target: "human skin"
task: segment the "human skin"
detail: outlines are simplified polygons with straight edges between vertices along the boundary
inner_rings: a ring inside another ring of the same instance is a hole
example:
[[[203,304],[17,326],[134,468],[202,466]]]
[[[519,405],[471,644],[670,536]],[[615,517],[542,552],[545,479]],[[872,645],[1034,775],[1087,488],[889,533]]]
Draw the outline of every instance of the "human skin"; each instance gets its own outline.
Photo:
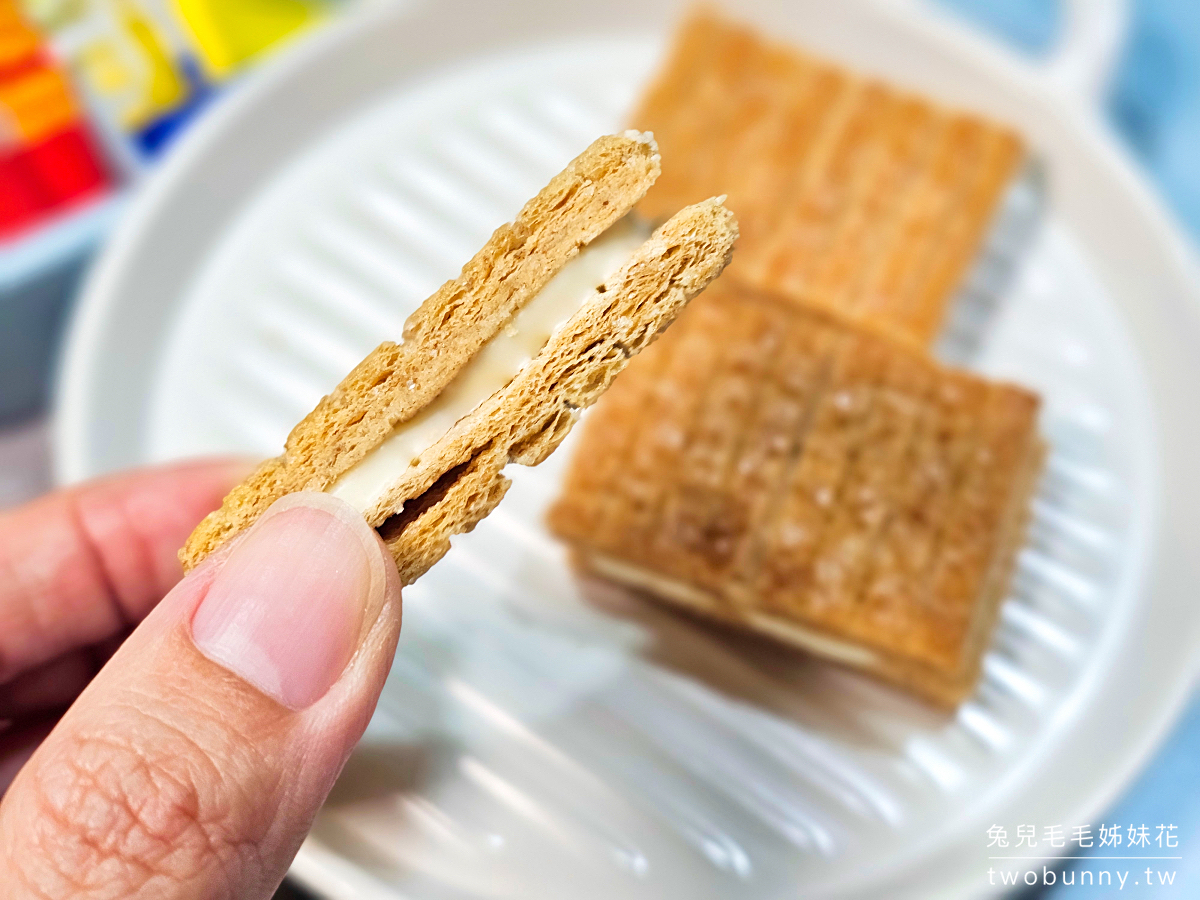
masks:
[[[10,898],[266,898],[277,887],[374,708],[391,662],[402,621],[399,577],[381,541],[353,510],[325,494],[295,494],[280,501],[245,534],[183,578],[175,553],[194,526],[246,472],[243,463],[224,460],[145,470],[52,494],[0,516],[0,883]]]

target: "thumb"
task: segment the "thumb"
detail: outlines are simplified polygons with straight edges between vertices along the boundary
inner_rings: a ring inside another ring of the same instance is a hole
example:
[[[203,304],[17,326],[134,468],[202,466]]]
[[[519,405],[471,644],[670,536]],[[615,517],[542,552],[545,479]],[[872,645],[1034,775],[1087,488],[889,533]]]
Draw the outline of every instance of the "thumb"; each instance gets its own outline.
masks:
[[[18,897],[267,898],[280,882],[327,793],[371,716],[389,668],[401,624],[400,578],[381,541],[352,508],[325,494],[301,493],[280,499],[233,547],[200,565],[159,604],[93,681],[22,770],[0,805],[0,869]]]

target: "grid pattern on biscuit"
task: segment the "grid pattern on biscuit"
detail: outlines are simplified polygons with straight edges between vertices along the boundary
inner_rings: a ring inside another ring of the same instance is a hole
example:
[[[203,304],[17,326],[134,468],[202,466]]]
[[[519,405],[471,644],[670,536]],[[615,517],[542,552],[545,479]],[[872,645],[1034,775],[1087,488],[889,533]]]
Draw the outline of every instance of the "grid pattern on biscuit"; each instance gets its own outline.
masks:
[[[997,566],[1012,549],[1013,498],[1023,506],[1029,459],[1039,443],[1036,432],[1037,399],[1027,391],[942,367],[909,346],[766,295],[745,290],[722,279],[614,384],[589,421],[550,525],[581,549],[704,593],[730,619],[744,622],[763,614],[872,649],[905,666],[957,679],[981,644],[974,633]]]
[[[654,219],[701,197],[723,192],[742,226],[738,254],[728,274],[755,286],[856,319],[869,319],[925,344],[938,332],[949,298],[975,255],[1001,194],[1022,156],[1021,142],[1011,131],[976,116],[946,110],[924,99],[760,38],[754,33],[701,10],[684,22],[662,71],[644,95],[632,119],[634,126],[652,131],[669,166],[639,208]]]

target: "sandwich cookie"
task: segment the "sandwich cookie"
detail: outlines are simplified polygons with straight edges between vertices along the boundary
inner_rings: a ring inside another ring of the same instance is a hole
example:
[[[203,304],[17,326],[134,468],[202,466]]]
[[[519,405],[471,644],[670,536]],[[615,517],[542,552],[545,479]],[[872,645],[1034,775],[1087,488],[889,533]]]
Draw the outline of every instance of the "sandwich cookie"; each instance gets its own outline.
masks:
[[[727,265],[738,230],[734,218],[717,197],[682,209],[653,231],[630,213],[660,174],[660,158],[651,135],[630,132],[598,139],[524,207],[513,222],[500,227],[454,280],[447,282],[407,319],[401,342],[383,342],[291,431],[282,456],[266,461],[198,526],[179,555],[187,570],[246,528],[278,498],[296,491],[330,492],[357,508],[388,544],[405,584],[413,582],[448,551],[452,535],[470,530],[498,504],[509,484],[502,471],[508,463],[538,465],[562,442],[583,409],[595,402],[626,364],[665,330],[688,301],[703,290]]]
[[[919,95],[770,40],[703,7],[685,20],[659,73],[645,91],[632,117],[632,126],[653,131],[671,166],[638,208],[655,222],[687,203],[720,192],[742,228],[738,256],[727,274],[753,286],[858,322],[868,322],[926,346],[941,328],[950,299],[979,255],[989,224],[1003,217],[1000,201],[1026,156],[1022,140],[1009,128],[974,114],[951,109]]]
[[[551,529],[571,544],[584,568],[679,607],[751,631],[890,680],[941,705],[954,706],[972,691],[1008,585],[1045,449],[1037,430],[1038,397],[1021,388],[942,366],[910,344],[750,289],[725,276],[698,300],[661,341],[632,365],[586,423],[561,496],[550,512]]]

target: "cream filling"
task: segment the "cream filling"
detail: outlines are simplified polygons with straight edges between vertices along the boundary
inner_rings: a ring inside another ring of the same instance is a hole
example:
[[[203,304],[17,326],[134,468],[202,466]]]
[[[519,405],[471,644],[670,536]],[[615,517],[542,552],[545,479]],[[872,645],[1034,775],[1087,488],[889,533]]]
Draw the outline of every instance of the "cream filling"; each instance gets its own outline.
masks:
[[[600,554],[589,554],[587,558],[589,563],[598,574],[632,587],[648,591],[696,610],[728,618],[732,614],[758,630],[771,634],[779,639],[829,659],[860,668],[872,668],[878,661],[877,655],[869,649],[816,631],[794,622],[760,612],[744,610],[729,611],[711,594],[687,584]]]
[[[485,344],[433,401],[409,420],[397,426],[383,442],[338,478],[328,491],[365,514],[378,504],[407,467],[420,464],[422,455],[460,420],[509,383],[540,352],[550,338],[628,258],[650,235],[650,228],[634,216],[626,216],[589,243],[532,298],[497,335]]]

